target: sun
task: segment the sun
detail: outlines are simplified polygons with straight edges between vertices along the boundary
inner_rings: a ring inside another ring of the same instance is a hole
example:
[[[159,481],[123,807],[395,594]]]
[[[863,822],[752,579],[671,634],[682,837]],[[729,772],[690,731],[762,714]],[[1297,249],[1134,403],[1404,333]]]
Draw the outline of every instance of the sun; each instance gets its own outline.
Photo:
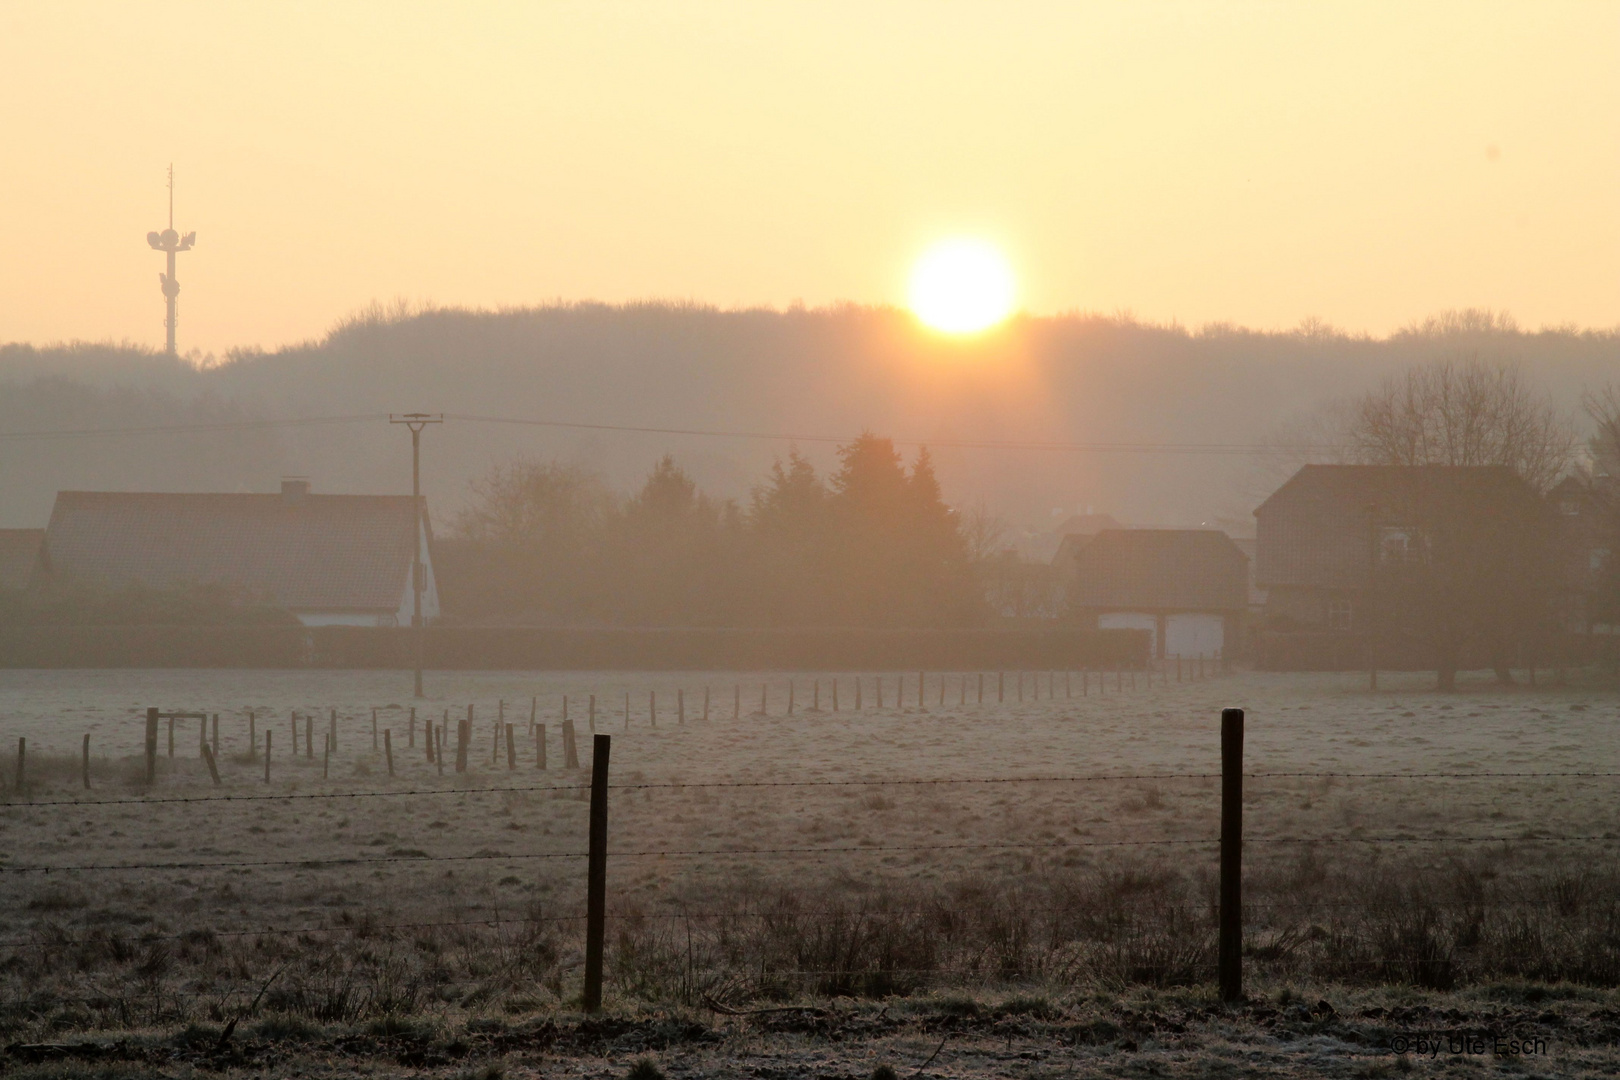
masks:
[[[970,239],[953,239],[940,242],[928,249],[915,265],[911,278],[909,300],[911,309],[924,324],[942,332],[961,334],[982,331],[1002,321],[1012,312],[1014,304],[1014,279],[1008,263],[999,251],[990,244]]]

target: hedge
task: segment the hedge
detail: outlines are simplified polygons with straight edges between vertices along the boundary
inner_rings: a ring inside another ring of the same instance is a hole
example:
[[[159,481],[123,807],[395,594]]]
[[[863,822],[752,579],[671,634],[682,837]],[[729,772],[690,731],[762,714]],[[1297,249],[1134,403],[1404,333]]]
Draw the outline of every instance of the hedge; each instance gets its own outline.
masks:
[[[428,668],[455,670],[1035,670],[1142,668],[1148,661],[1149,633],[1135,630],[1024,629],[914,630],[843,628],[782,629],[434,627],[425,633],[424,654]],[[262,668],[409,669],[414,661],[414,638],[409,628],[131,626],[123,627],[30,626],[0,628],[0,668]]]

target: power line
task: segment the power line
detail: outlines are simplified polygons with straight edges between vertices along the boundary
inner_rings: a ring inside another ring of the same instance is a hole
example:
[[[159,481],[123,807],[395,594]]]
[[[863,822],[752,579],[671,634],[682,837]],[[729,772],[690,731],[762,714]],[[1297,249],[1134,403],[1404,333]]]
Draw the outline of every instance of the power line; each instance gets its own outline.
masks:
[[[1249,443],[1054,442],[940,438],[936,439],[893,438],[897,444],[966,449],[1033,450],[1068,452],[1092,452],[1247,455],[1283,451],[1322,451],[1340,449],[1331,445],[1289,445]],[[451,413],[445,417],[461,421],[580,430],[813,443],[841,444],[850,442],[852,437],[847,435],[777,433],[741,430],[723,430],[603,424]]]
[[[387,414],[357,414],[353,415],[286,419],[269,419],[213,422],[132,427],[39,430],[0,432],[0,440],[9,441],[39,439],[109,437],[133,435],[166,434],[187,434],[221,432],[282,427],[332,425],[373,421],[387,418]]]
[[[1129,453],[1244,456],[1280,452],[1314,452],[1340,449],[1333,445],[1237,443],[1075,442],[940,438],[936,439],[896,438],[891,441],[901,445],[962,449],[1088,453]],[[195,434],[286,427],[335,425],[385,420],[389,414],[372,413],[322,417],[228,421],[147,426],[74,429],[46,429],[0,432],[0,441],[136,436],[166,434]],[[855,436],[760,431],[624,425],[448,413],[443,417],[459,421],[575,430],[799,443],[846,444]]]

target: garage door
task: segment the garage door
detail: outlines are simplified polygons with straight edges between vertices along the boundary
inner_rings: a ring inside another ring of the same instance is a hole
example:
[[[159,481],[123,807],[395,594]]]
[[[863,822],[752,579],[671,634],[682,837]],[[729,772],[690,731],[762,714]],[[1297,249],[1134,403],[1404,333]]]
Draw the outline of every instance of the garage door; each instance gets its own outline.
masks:
[[[1166,621],[1166,654],[1170,656],[1196,657],[1201,656],[1215,657],[1222,654],[1224,646],[1224,617],[1219,615],[1189,613],[1169,615]]]
[[[1150,656],[1159,657],[1157,637],[1157,620],[1154,615],[1142,613],[1107,613],[1098,616],[1098,629],[1135,629],[1148,631],[1150,636]]]

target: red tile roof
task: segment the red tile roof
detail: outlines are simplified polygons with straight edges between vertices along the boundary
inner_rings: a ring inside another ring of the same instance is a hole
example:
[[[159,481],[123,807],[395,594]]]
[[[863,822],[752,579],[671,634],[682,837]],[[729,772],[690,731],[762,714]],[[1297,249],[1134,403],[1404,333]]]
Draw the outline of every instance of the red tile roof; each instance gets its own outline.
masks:
[[[1258,540],[1256,578],[1261,588],[1290,587],[1357,589],[1365,587],[1369,571],[1373,524],[1418,525],[1426,518],[1442,512],[1460,521],[1473,521],[1481,529],[1493,521],[1534,518],[1543,511],[1543,502],[1515,472],[1503,466],[1437,466],[1305,465],[1256,509]]]
[[[58,493],[46,535],[46,554],[51,574],[117,584],[136,582],[156,589],[191,584],[227,584],[293,610],[395,610],[407,587],[413,554],[414,506],[410,496],[210,494],[63,492]]]
[[[0,529],[0,589],[20,590],[27,587],[45,534],[43,529]]]
[[[1074,607],[1180,611],[1241,611],[1246,607],[1248,595],[1247,557],[1222,530],[1123,529],[1102,531],[1074,554],[1075,577],[1069,591],[1069,602]]]

